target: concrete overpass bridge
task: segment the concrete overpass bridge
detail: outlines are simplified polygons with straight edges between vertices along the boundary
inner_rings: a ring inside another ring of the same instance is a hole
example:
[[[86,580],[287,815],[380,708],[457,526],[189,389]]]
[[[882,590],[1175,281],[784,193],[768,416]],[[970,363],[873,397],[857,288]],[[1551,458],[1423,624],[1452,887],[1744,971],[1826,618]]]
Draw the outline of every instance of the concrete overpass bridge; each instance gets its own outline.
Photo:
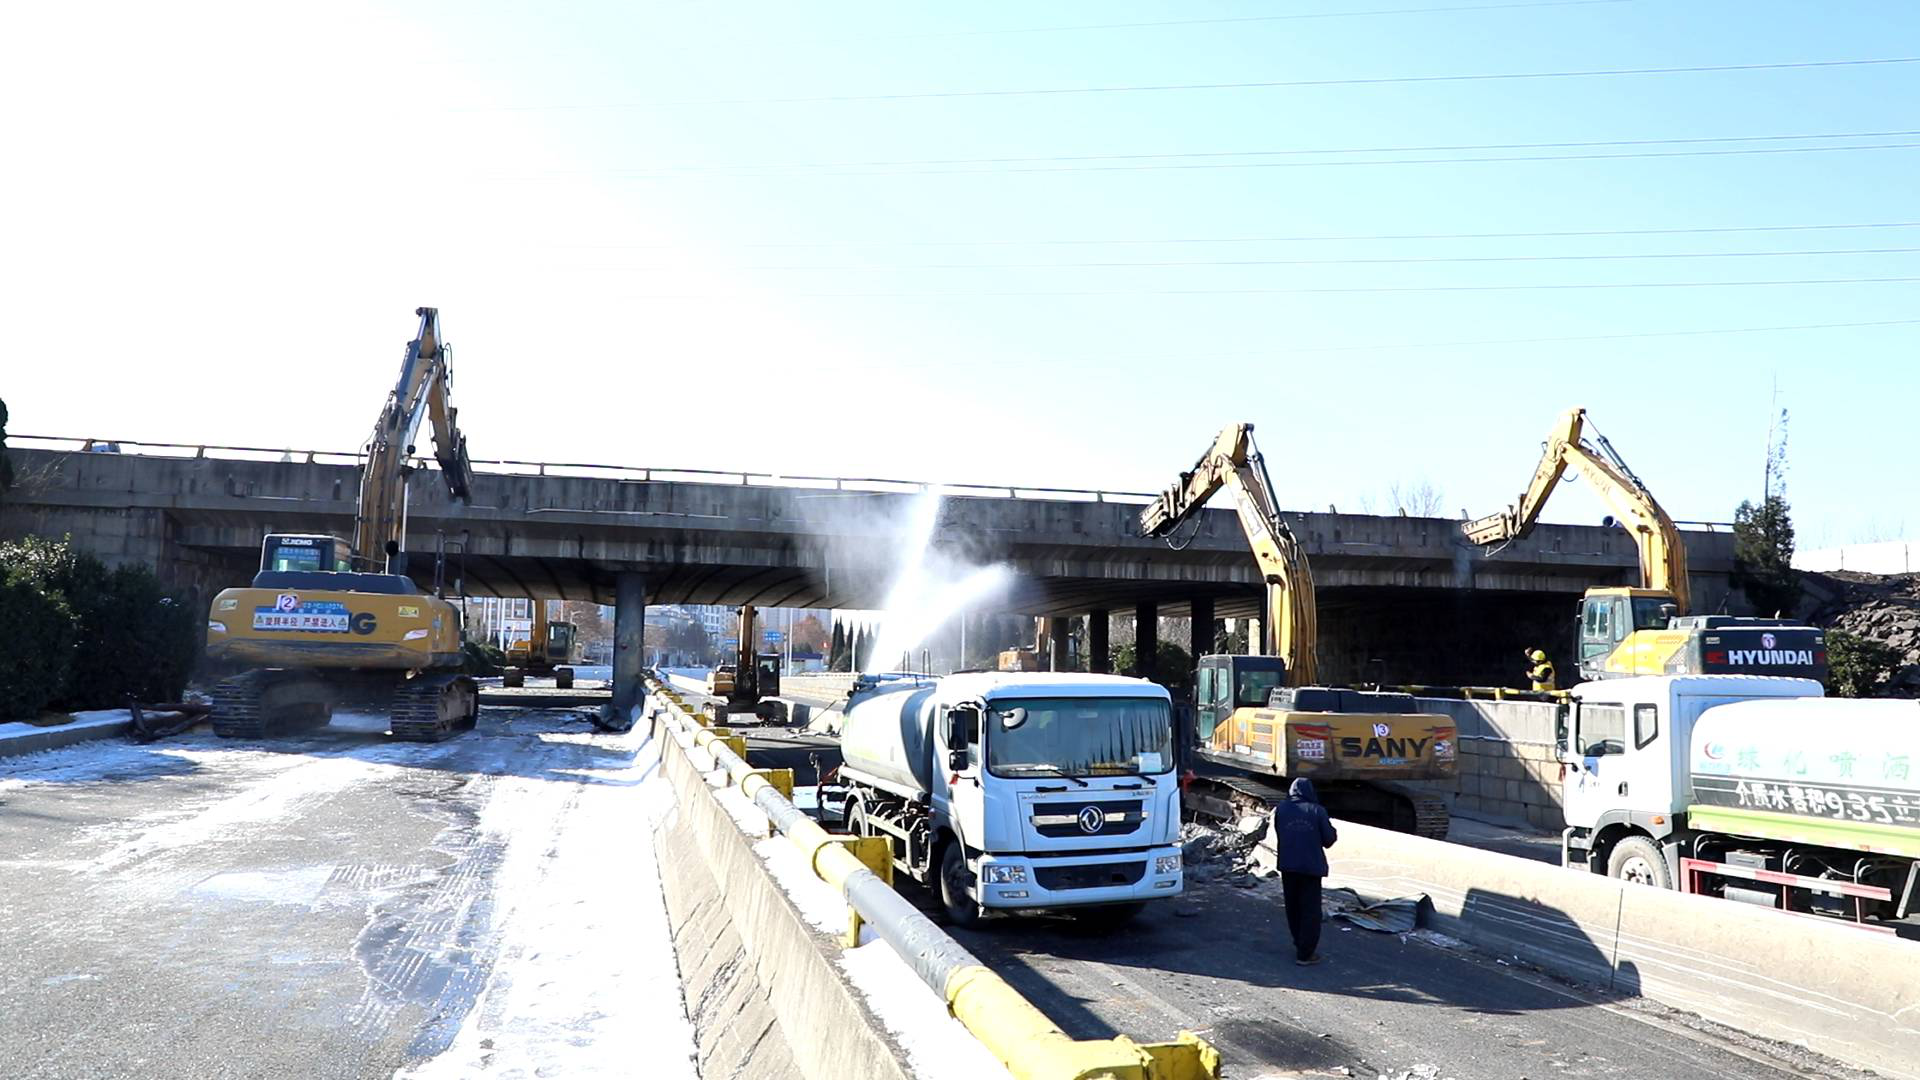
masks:
[[[1106,615],[1193,617],[1209,642],[1214,618],[1256,615],[1261,585],[1232,511],[1204,510],[1183,548],[1136,536],[1135,521],[1145,494],[594,466],[481,461],[470,506],[452,503],[427,465],[412,478],[408,547],[420,553],[448,544],[469,595],[526,596],[604,602],[877,608],[908,539],[922,491],[942,493],[932,546],[957,562],[1006,564],[1015,573],[1012,588],[995,606],[1009,612],[1083,618],[1094,655],[1105,656]],[[1586,587],[1636,580],[1635,546],[1621,528],[1542,525],[1527,539],[1492,555],[1464,543],[1451,519],[1306,512],[1288,513],[1312,560],[1322,612],[1321,666],[1331,680],[1357,680],[1385,667],[1392,678],[1511,680],[1521,647],[1546,646],[1570,669],[1572,600]],[[150,564],[169,584],[213,590],[245,582],[256,568],[259,537],[270,530],[351,533],[359,478],[354,455],[119,442],[117,452],[83,452],[80,441],[14,437],[12,453],[20,480],[0,515],[0,536],[65,534],[105,559]],[[1728,602],[1733,539],[1725,531],[1686,534],[1697,599],[1704,611]]]

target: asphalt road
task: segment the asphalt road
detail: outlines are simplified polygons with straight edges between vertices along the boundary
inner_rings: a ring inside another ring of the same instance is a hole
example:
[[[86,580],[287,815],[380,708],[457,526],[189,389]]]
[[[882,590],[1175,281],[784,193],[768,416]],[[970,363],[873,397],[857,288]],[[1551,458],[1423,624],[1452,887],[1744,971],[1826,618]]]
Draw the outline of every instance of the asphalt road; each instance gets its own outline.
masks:
[[[1102,936],[1057,919],[1001,920],[955,935],[1073,1036],[1169,1039],[1182,1028],[1198,1031],[1221,1050],[1229,1078],[1314,1076],[1401,1077],[1424,1065],[1459,1080],[1688,1077],[1751,1080],[1856,1075],[1830,1062],[1718,1028],[1642,1000],[1608,997],[1453,946],[1326,923],[1322,949],[1329,962],[1304,969],[1293,964],[1277,882],[1247,890],[1216,882],[1197,885],[1186,898],[1157,904],[1126,930]]]
[[[291,739],[228,743],[200,733],[144,747],[115,739],[0,763],[0,1075],[37,1080],[131,1078],[382,1077],[446,1050],[486,987],[495,962],[501,864],[529,865],[561,848],[582,789],[632,760],[590,734],[584,715],[487,709],[479,730],[438,745],[393,743],[366,720]]]

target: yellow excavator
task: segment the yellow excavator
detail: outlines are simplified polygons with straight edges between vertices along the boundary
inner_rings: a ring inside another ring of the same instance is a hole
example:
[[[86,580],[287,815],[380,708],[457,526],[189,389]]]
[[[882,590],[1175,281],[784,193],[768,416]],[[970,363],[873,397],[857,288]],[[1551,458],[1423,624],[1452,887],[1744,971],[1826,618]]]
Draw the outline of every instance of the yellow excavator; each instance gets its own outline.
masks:
[[[1434,838],[1445,838],[1450,817],[1444,800],[1404,782],[1449,779],[1456,772],[1456,724],[1450,716],[1417,713],[1411,695],[1315,686],[1317,614],[1312,576],[1306,553],[1279,510],[1264,460],[1254,444],[1252,424],[1226,427],[1196,464],[1140,513],[1140,533],[1177,543],[1178,532],[1222,486],[1232,491],[1237,515],[1261,572],[1265,594],[1258,641],[1248,641],[1254,655],[1210,655],[1197,658],[1193,731],[1182,734],[1183,753],[1187,760],[1185,806],[1211,817],[1228,818],[1284,801],[1289,780],[1308,776],[1335,816]]]
[[[216,664],[246,668],[216,684],[210,721],[218,736],[251,738],[329,724],[336,704],[362,704],[386,713],[394,738],[435,742],[473,726],[479,712],[476,680],[462,673],[461,611],[446,599],[445,552],[436,553],[433,592],[422,589],[409,574],[405,540],[409,462],[420,425],[430,419],[438,470],[454,499],[468,500],[473,471],[449,398],[448,349],[441,340],[436,308],[418,308],[419,332],[406,348],[400,374],[366,446],[353,543],[315,534],[269,534],[263,541],[260,568],[249,588],[226,589],[215,597],[208,622],[208,657]]]
[[[1582,680],[1654,674],[1764,674],[1824,679],[1829,669],[1823,631],[1786,619],[1692,614],[1687,553],[1678,527],[1603,434],[1588,443],[1586,410],[1574,407],[1561,415],[1550,433],[1530,484],[1517,502],[1500,513],[1467,522],[1461,527],[1470,543],[1497,548],[1528,536],[1568,469],[1586,479],[1636,541],[1640,585],[1586,589],[1576,616],[1575,648]]]
[[[574,681],[573,660],[577,628],[570,622],[554,621],[549,618],[546,600],[532,600],[532,617],[528,636],[511,641],[504,652],[508,666],[503,674],[503,687],[522,687],[527,674],[552,675],[556,689],[571,689]]]

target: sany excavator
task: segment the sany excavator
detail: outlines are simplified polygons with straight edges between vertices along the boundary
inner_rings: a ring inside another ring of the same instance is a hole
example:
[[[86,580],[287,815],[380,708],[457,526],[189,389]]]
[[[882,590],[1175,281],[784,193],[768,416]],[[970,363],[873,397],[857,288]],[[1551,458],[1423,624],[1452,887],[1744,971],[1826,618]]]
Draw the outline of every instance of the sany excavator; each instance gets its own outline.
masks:
[[[1823,631],[1790,620],[1692,614],[1687,555],[1679,529],[1603,434],[1587,443],[1585,409],[1566,410],[1552,429],[1531,482],[1518,501],[1503,512],[1463,524],[1467,540],[1483,546],[1503,545],[1527,536],[1569,468],[1586,479],[1636,541],[1640,586],[1591,588],[1584,593],[1576,617],[1576,652],[1581,680],[1656,674],[1760,674],[1825,679],[1828,663]]]
[[[1248,642],[1257,655],[1211,655],[1198,658],[1194,728],[1186,747],[1190,771],[1185,805],[1214,817],[1228,817],[1282,801],[1291,778],[1310,777],[1332,813],[1343,818],[1442,839],[1450,819],[1444,800],[1401,782],[1450,778],[1455,772],[1455,722],[1448,716],[1415,713],[1411,695],[1314,687],[1317,616],[1312,576],[1306,553],[1279,511],[1264,461],[1254,445],[1252,424],[1227,426],[1197,464],[1140,513],[1141,534],[1169,538],[1222,487],[1228,487],[1266,588],[1258,642]]]
[[[366,447],[353,544],[325,535],[269,534],[263,542],[260,569],[249,588],[223,590],[214,600],[208,623],[208,654],[211,661],[248,668],[217,683],[210,722],[222,737],[260,737],[272,731],[325,726],[338,703],[363,704],[386,713],[395,738],[434,741],[472,727],[478,715],[477,683],[460,672],[462,655],[461,612],[445,598],[444,554],[436,554],[434,593],[425,592],[409,575],[405,550],[408,463],[421,422],[430,418],[438,470],[454,499],[468,500],[472,467],[449,400],[448,350],[441,340],[436,308],[419,308],[420,332],[406,347],[402,368]]]

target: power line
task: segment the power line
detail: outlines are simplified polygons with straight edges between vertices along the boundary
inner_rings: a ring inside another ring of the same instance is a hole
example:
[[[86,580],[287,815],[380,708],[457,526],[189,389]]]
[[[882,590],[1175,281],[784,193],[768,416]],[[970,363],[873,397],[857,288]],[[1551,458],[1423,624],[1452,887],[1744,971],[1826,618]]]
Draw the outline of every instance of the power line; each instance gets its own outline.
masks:
[[[1216,158],[1481,151],[1533,149],[1563,149],[1905,137],[1920,136],[1920,129],[1900,130],[1706,137],[1465,144],[1450,144],[1180,152],[983,157],[977,158],[915,159],[826,162],[781,162],[718,164],[689,166],[659,166],[646,170],[613,170],[613,175],[670,171],[714,172],[741,169],[812,169],[910,167],[915,166],[1068,163],[1117,161],[1212,159]],[[565,173],[541,173],[536,176],[573,175]]]
[[[473,107],[462,111],[493,112],[622,109],[722,105],[816,104],[1192,91],[1539,80],[1861,67],[1920,63],[1920,56],[1900,57],[1714,65],[1517,72],[1202,83],[1109,85],[1105,86],[936,91],[794,97],[691,99],[630,103],[604,103]]]
[[[1588,6],[1624,3],[1632,0],[1532,0],[1524,2],[1289,14],[1283,15],[1187,19],[1144,22],[1090,24],[966,31],[911,35],[915,37],[961,37],[1029,34],[1095,30],[1158,28],[1195,25],[1239,24],[1248,23],[1470,12],[1541,8]]]
[[[1168,164],[1044,166],[1040,167],[935,169],[900,169],[881,171],[816,172],[805,175],[831,177],[1098,172],[1342,168],[1416,165],[1683,158],[1820,153],[1920,148],[1920,141],[1833,146],[1756,147],[1712,150],[1645,151],[1595,154],[1561,154],[1412,158],[1382,160],[1219,162]],[[719,175],[729,175],[743,179],[785,179],[798,174],[773,172],[728,172],[724,169],[688,169],[664,172],[615,174],[617,178],[642,180]],[[545,175],[518,179],[546,179]]]
[[[1456,341],[1291,348],[1281,351],[1309,353],[1441,348],[1475,346],[1560,343],[1743,334],[1920,325],[1920,319],[1889,320],[1707,329],[1545,337],[1467,340]]]
[[[1630,228],[1569,230],[1444,233],[1353,234],[1309,234],[1156,238],[1079,238],[904,241],[883,240],[765,241],[738,245],[749,248],[1087,246],[1348,242],[1573,238],[1688,235],[1920,228],[1920,220],[1913,221],[1731,226]],[[567,245],[591,250],[656,250],[675,246],[655,244],[651,245]]]
[[[1540,291],[1758,287],[1903,283],[1920,282],[1920,276],[1821,278],[1684,282],[1651,282],[1421,286],[1256,288],[1072,290],[1052,291],[831,292],[787,293],[782,295],[794,298],[921,298],[1191,295],[1284,295],[1489,292],[1502,291]],[[627,294],[636,299],[726,299],[747,294],[660,293],[656,294]]]
[[[1920,247],[1706,252],[1622,253],[1589,254],[1306,259],[1189,260],[975,263],[835,264],[730,264],[723,269],[766,271],[878,271],[1149,268],[1462,264],[1485,263],[1616,261],[1640,260],[1795,257],[1911,254],[1920,252]],[[611,268],[641,271],[686,270],[688,264]]]

